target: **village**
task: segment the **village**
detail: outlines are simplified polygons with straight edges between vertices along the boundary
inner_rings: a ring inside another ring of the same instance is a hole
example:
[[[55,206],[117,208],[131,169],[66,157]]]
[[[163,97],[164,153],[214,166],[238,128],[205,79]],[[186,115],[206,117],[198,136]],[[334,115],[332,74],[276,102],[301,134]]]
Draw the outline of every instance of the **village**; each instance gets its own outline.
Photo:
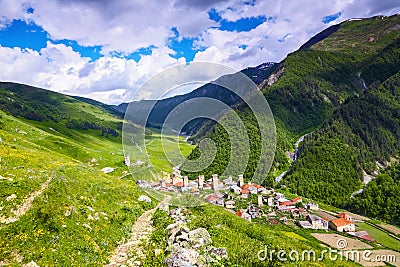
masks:
[[[170,179],[171,180],[163,179],[158,182],[149,182],[142,180],[137,181],[138,186],[164,192],[186,192],[204,198],[205,201],[211,204],[223,207],[228,211],[248,221],[263,221],[274,225],[283,224],[294,227],[315,230],[323,230],[327,231],[331,230],[347,234],[374,243],[374,239],[365,231],[356,231],[356,223],[363,221],[353,217],[349,214],[342,212],[337,214],[324,210],[319,209],[319,204],[312,202],[303,203],[303,198],[300,196],[290,199],[286,198],[284,193],[278,192],[273,188],[266,188],[258,184],[249,182],[245,184],[243,175],[238,175],[236,182],[231,176],[222,180],[215,174],[209,179],[205,179],[204,175],[200,175],[197,179],[190,181],[187,176],[181,176],[179,171],[175,170]]]

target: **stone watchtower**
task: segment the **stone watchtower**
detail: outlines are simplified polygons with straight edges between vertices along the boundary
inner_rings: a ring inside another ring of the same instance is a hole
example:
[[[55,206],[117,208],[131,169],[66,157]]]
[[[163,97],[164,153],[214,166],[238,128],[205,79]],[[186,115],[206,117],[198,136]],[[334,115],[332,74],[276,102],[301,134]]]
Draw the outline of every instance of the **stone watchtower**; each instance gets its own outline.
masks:
[[[212,177],[212,190],[217,191],[219,188],[219,181],[218,176],[217,174],[213,174]]]
[[[184,176],[183,179],[183,187],[188,187],[189,186],[188,182],[189,184],[188,180],[188,176]]]
[[[204,175],[199,175],[198,180],[198,186],[199,188],[203,188],[204,184]]]
[[[238,186],[241,187],[244,185],[244,180],[243,175],[238,175]]]
[[[162,187],[166,187],[166,181],[163,179],[161,179],[160,182],[160,186]]]
[[[258,207],[264,206],[263,205],[263,196],[262,195],[258,195]]]

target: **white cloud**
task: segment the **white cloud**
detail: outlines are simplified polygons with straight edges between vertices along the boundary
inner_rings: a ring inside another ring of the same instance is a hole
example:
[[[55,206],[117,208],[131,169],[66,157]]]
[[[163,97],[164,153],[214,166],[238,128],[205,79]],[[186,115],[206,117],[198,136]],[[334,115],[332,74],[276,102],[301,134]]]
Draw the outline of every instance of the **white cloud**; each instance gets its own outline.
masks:
[[[63,44],[53,44],[49,41],[46,48],[41,49],[40,53],[29,49],[0,47],[0,71],[0,80],[7,81],[11,81],[28,84],[68,94],[85,96],[109,103],[118,103],[128,100],[135,91],[139,89],[142,84],[153,75],[167,67],[180,63],[184,63],[183,59],[178,60],[171,58],[165,50],[166,48],[155,50],[151,56],[145,56],[137,63],[133,60],[111,57],[103,57],[94,62],[90,62],[88,58],[82,58],[79,53],[72,51],[71,47],[68,47]]]
[[[1,0],[0,3],[0,29],[4,28],[9,23],[15,18],[23,18],[26,13],[26,9],[29,8],[23,0]]]
[[[170,57],[176,52],[168,48],[168,38],[174,35],[170,28],[177,27],[181,37],[197,37],[196,46],[205,47],[205,51],[196,53],[194,61],[216,62],[226,64],[238,70],[248,66],[253,66],[270,61],[280,61],[289,53],[293,51],[318,32],[330,25],[354,17],[364,17],[379,14],[392,14],[400,11],[399,5],[394,1],[354,0],[338,0],[327,3],[319,0],[256,1],[254,5],[244,5],[242,0],[219,1],[215,0],[197,1],[176,0],[120,1],[94,0],[48,1],[26,0],[0,0],[0,30],[14,19],[22,19],[33,22],[43,27],[54,40],[66,39],[75,40],[80,44],[86,46],[100,45],[105,56],[92,62],[65,45],[48,42],[46,47],[39,52],[27,49],[0,47],[0,80],[20,82],[70,94],[86,96],[108,103],[117,103],[129,100],[147,79],[168,67],[186,62],[184,58],[177,59]],[[211,8],[215,8],[225,20],[234,21],[242,18],[263,16],[271,18],[249,32],[236,32],[222,31],[216,28],[218,23],[210,20],[207,13]],[[155,47],[150,55],[145,55],[137,62],[127,59],[111,57],[110,52],[117,51],[128,54],[140,48],[150,46]],[[322,17],[341,12],[341,17],[327,25],[322,23]],[[156,91],[149,90],[142,93],[142,97],[155,97]],[[26,12],[29,7],[34,9],[33,13]],[[244,50],[241,45],[247,46]]]
[[[242,18],[264,16],[268,19],[256,28],[248,32],[235,32],[221,31],[217,29],[207,29],[201,34],[200,45],[208,48],[204,51],[196,54],[195,60],[220,62],[225,63],[237,68],[242,68],[246,66],[255,66],[267,61],[280,61],[289,53],[297,49],[314,35],[331,25],[353,17],[366,17],[379,14],[393,14],[400,11],[400,6],[392,1],[354,0],[332,1],[328,4],[324,1],[316,0],[301,1],[293,0],[273,2],[267,1],[258,1],[253,5],[244,5],[239,1],[233,4],[226,3],[217,10],[224,20],[236,21]],[[327,25],[322,22],[322,17],[341,12],[341,16]],[[239,49],[240,45],[247,45],[247,50]]]
[[[41,26],[48,32],[53,39],[67,39],[76,40],[80,45],[88,46],[101,45],[105,54],[114,51],[129,53],[143,47],[155,46],[160,47],[165,45],[167,38],[172,36],[171,28],[176,27],[184,36],[195,36],[204,29],[215,24],[208,17],[206,9],[188,9],[181,5],[176,5],[171,1],[156,0],[140,1],[28,1],[34,10],[33,14],[24,16]]]

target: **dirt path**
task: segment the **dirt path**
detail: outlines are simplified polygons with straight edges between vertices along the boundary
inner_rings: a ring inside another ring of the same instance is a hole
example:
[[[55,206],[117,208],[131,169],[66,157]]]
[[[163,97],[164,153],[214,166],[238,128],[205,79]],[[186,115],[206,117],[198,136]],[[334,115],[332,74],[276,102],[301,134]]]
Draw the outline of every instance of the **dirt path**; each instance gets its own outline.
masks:
[[[7,224],[15,222],[19,220],[21,216],[22,216],[32,207],[34,199],[38,196],[42,194],[45,189],[47,189],[48,186],[52,179],[52,177],[49,178],[49,179],[44,182],[39,190],[32,192],[29,196],[24,199],[21,205],[17,206],[17,209],[12,211],[12,212],[16,216],[11,216],[7,218],[0,216],[0,223],[3,224],[3,223]]]
[[[113,254],[110,258],[110,263],[103,267],[111,267],[124,265],[125,266],[140,266],[140,261],[138,260],[134,261],[129,258],[130,251],[137,254],[141,260],[146,256],[141,249],[141,243],[145,241],[152,232],[153,228],[151,224],[151,220],[154,213],[160,206],[160,205],[169,201],[167,197],[155,208],[147,211],[142,214],[136,221],[132,227],[130,239],[127,242],[120,245],[115,249]]]

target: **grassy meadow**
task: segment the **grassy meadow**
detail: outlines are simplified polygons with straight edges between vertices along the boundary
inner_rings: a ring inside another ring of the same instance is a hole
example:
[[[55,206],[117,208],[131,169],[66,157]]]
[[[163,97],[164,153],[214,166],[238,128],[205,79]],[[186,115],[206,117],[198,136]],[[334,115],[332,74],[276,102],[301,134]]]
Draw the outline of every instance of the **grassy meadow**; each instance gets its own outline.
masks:
[[[138,198],[143,192],[138,188],[125,165],[120,131],[118,136],[101,136],[99,132],[91,129],[85,130],[69,129],[62,124],[50,120],[41,122],[17,118],[0,111],[0,221],[0,260],[0,264],[11,266],[19,266],[34,260],[39,266],[98,266],[106,263],[110,255],[118,244],[129,237],[132,224],[146,210],[156,206],[155,200],[151,203],[138,202]],[[160,144],[159,135],[154,134],[148,144],[148,149],[152,154],[152,162],[159,171],[170,171],[172,167],[159,151]],[[83,103],[81,107],[100,120],[108,120],[116,122],[122,122],[120,118],[113,117],[98,108]],[[46,181],[49,181],[48,187],[29,204],[27,200],[32,193],[39,190]],[[100,171],[105,167],[113,167],[116,171],[106,174]],[[182,142],[183,150],[187,154],[192,147]],[[181,141],[183,137],[170,136],[170,140]],[[17,217],[13,223],[6,220]],[[18,216],[14,213],[25,210]],[[22,208],[25,204],[27,209]]]

